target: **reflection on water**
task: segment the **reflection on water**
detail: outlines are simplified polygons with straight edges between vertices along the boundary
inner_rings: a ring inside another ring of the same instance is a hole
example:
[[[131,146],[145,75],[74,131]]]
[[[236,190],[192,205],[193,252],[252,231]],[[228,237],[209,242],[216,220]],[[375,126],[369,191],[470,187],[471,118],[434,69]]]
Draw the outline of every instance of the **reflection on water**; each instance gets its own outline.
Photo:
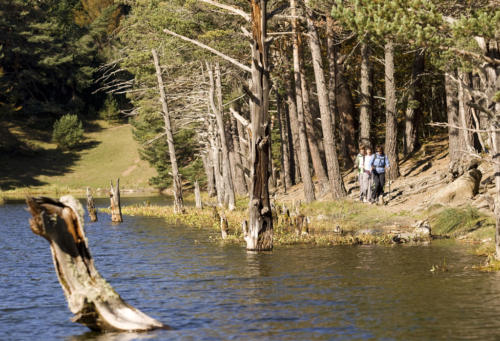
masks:
[[[242,340],[326,340],[337,339],[436,340],[459,339],[493,340],[500,336],[500,274],[485,274],[469,270],[467,266],[480,262],[461,247],[446,241],[423,247],[389,247],[279,248],[271,253],[246,253],[241,246],[223,246],[206,242],[210,233],[205,230],[168,225],[158,218],[126,217],[124,224],[112,225],[109,218],[102,214],[97,224],[87,223],[86,230],[97,268],[127,302],[174,328],[170,331],[155,331],[148,333],[97,334],[69,321],[71,317],[55,274],[47,242],[32,234],[28,226],[28,214],[20,203],[0,206],[0,260],[0,339],[11,340],[47,339],[117,341],[158,339],[201,340],[237,339]],[[451,271],[433,274],[429,271],[432,265],[444,262]]]

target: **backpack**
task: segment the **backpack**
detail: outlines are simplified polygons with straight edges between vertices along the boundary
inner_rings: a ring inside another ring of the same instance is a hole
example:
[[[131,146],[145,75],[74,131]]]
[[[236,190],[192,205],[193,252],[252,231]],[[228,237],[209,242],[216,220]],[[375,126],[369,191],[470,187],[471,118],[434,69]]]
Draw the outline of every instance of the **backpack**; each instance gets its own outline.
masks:
[[[386,156],[384,154],[380,155],[376,154],[373,162],[373,166],[377,168],[385,168],[385,160]]]

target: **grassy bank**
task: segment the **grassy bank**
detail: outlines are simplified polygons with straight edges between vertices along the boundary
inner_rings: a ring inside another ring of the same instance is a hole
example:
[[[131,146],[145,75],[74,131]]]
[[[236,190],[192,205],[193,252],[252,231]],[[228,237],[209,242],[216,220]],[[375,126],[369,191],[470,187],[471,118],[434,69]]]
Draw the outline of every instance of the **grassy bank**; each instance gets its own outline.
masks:
[[[110,180],[120,178],[122,188],[138,191],[151,190],[147,180],[155,175],[155,170],[150,167],[148,163],[140,159],[137,142],[133,138],[131,126],[127,125],[121,125],[113,126],[103,121],[96,121],[85,135],[85,141],[79,149],[71,152],[65,152],[57,149],[56,145],[50,142],[50,137],[42,133],[33,131],[28,132],[11,129],[18,139],[31,147],[31,151],[9,155],[0,155],[0,162],[6,165],[0,172],[0,196],[9,197],[19,197],[28,194],[73,194],[83,193],[87,186],[97,189],[108,189]]]

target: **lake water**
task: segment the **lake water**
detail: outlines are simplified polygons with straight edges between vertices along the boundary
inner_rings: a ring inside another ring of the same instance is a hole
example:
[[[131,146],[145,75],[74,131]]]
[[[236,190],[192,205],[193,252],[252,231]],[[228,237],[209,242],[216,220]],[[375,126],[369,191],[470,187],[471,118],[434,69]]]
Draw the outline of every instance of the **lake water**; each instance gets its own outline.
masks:
[[[355,247],[309,248],[305,247],[276,248],[272,253],[253,254],[236,245],[224,246],[208,241],[211,232],[188,227],[168,225],[161,219],[125,216],[122,225],[112,225],[108,216],[101,213],[97,224],[86,223],[86,232],[97,269],[127,302],[175,329],[137,334],[125,333],[104,335],[90,332],[86,327],[70,322],[71,315],[56,277],[47,241],[30,232],[28,223],[29,215],[23,203],[12,203],[0,207],[0,340],[315,340],[494,340],[500,338],[500,273],[479,273],[470,269],[470,265],[479,263],[480,259],[469,254],[466,247],[447,242],[434,242],[431,246]],[[450,271],[434,273],[430,271],[432,265],[445,263]],[[98,205],[107,205],[107,201],[98,200]]]

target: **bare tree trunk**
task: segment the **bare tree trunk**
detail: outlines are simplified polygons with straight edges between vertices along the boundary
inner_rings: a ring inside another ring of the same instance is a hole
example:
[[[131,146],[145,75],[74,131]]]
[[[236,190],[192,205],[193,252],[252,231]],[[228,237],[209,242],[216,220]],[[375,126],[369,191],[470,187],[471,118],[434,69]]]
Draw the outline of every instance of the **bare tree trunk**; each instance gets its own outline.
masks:
[[[111,220],[113,222],[123,222],[122,214],[121,209],[120,195],[119,184],[119,179],[117,179],[116,188],[113,188],[113,183],[111,179],[110,196]]]
[[[174,200],[174,213],[182,213],[184,209],[183,207],[182,184],[178,168],[172,131],[170,119],[170,115],[167,102],[163,81],[161,69],[157,53],[155,49],[152,49],[152,53],[155,67],[160,95],[160,99],[162,106],[162,114],[164,121],[164,128],[167,139],[170,160],[173,180]]]
[[[424,71],[425,65],[425,56],[423,51],[417,51],[415,54],[412,70],[412,75],[405,118],[405,154],[412,154],[420,148],[420,142],[418,138],[419,126],[423,115],[422,110],[423,103],[422,102],[422,85],[421,76]]]
[[[211,163],[210,152],[210,148],[209,146],[208,151],[208,152],[201,155],[202,160],[205,172],[207,179],[207,190],[209,197],[212,197],[216,195],[215,183],[213,166]]]
[[[318,142],[320,138],[319,138],[314,125],[310,103],[309,90],[308,92],[309,87],[303,66],[301,64],[301,79],[302,93],[304,117],[309,148],[315,174],[319,181],[321,188],[321,193],[324,193],[328,191],[328,178],[324,168]]]
[[[467,104],[472,98],[468,91],[464,87],[470,87],[470,78],[467,72],[459,71],[458,74],[458,104],[460,121],[461,125],[460,126],[464,128],[460,130],[461,137],[464,141],[465,151],[471,152],[474,151],[473,134],[471,131],[465,130],[472,128],[472,117],[470,111],[470,109]]]
[[[97,222],[98,220],[97,215],[97,211],[95,207],[94,201],[92,196],[91,191],[89,187],[88,186],[86,191],[87,197],[87,208],[89,216],[91,222]]]
[[[234,165],[232,168],[232,172],[234,176],[235,180],[234,182],[236,191],[239,195],[244,195],[248,192],[244,176],[242,159],[241,155],[244,155],[241,150],[240,139],[238,133],[237,123],[235,118],[232,114],[230,117],[231,133],[232,139],[232,144],[234,156]]]
[[[217,202],[219,207],[224,207],[224,184],[222,176],[220,167],[219,146],[219,141],[215,126],[213,119],[209,118],[209,141],[211,148],[211,156],[214,174],[215,174],[215,181],[217,196]]]
[[[148,316],[125,302],[96,270],[84,231],[83,206],[71,196],[64,196],[58,201],[48,198],[27,198],[28,208],[33,218],[29,220],[32,232],[44,238],[49,242],[56,273],[71,311],[74,315],[72,321],[80,323],[95,331],[143,331],[161,328],[170,329],[160,322]]]
[[[249,210],[249,225],[245,235],[247,250],[271,250],[273,246],[273,225],[272,212],[270,204],[268,183],[269,175],[269,160],[270,126],[268,108],[269,110],[269,95],[270,89],[267,33],[267,0],[251,0],[252,14],[252,32],[253,38],[251,42],[252,50],[252,65],[251,69],[252,79],[251,85],[252,99],[250,106],[252,132],[251,141],[251,158],[252,162]]]
[[[332,118],[331,119],[334,132],[337,132],[338,122],[336,94],[337,83],[336,82],[337,75],[336,56],[336,49],[334,40],[335,38],[335,33],[333,27],[334,23],[332,17],[327,15],[327,25],[326,30],[327,38],[327,53],[329,76],[328,90],[328,94],[331,111]]]
[[[319,105],[321,117],[321,122],[326,160],[331,194],[334,199],[344,197],[346,193],[339,166],[332,121],[331,109],[329,104],[328,91],[324,75],[322,58],[318,35],[316,28],[309,12],[307,19],[309,42],[312,58],[315,76]]]
[[[355,121],[356,112],[350,88],[344,74],[345,72],[345,68],[343,64],[345,57],[341,56],[337,58],[336,73],[336,101],[339,114],[340,127],[342,135],[341,136],[341,152],[343,156],[344,166],[346,168],[352,168],[353,164],[353,157],[357,156],[356,135],[356,119]]]
[[[394,180],[399,177],[399,163],[397,149],[397,129],[396,106],[396,93],[394,73],[394,49],[393,42],[389,40],[385,46],[385,74],[386,118],[386,129],[385,152],[389,159],[390,164],[390,168],[388,171],[389,179]]]
[[[305,201],[309,203],[315,200],[314,186],[312,180],[309,165],[307,149],[307,140],[305,128],[303,104],[302,99],[302,85],[300,71],[299,41],[298,34],[298,27],[297,19],[292,19],[293,39],[293,58],[294,74],[295,88],[298,130],[300,150],[300,161],[299,161],[301,177],[303,182],[304,187]],[[296,8],[296,0],[291,0],[292,16],[297,17]],[[291,120],[292,126],[294,122]]]
[[[195,203],[197,209],[201,209],[203,208],[201,196],[199,184],[197,180],[196,180],[194,184]]]
[[[249,189],[251,186],[249,175],[250,164],[249,157],[250,152],[249,147],[250,139],[248,133],[247,135],[248,128],[243,127],[243,125],[239,122],[237,122],[238,133],[240,140],[240,147],[243,167],[248,171],[243,171],[243,173],[247,189]],[[248,195],[251,195],[248,190]]]
[[[278,113],[279,126],[280,136],[281,158],[281,180],[284,191],[286,193],[288,188],[292,187],[291,172],[291,162],[289,144],[288,128],[286,116],[286,112],[283,108],[283,102],[280,94],[276,92],[277,107]]]
[[[446,102],[448,121],[449,149],[449,172],[455,177],[463,174],[463,170],[460,164],[462,159],[464,147],[464,142],[461,137],[461,133],[457,127],[461,127],[458,105],[458,86],[452,79],[452,75],[446,73],[445,78]]]
[[[290,77],[286,77],[287,103],[289,123],[290,123],[291,138],[292,142],[290,150],[292,150],[295,167],[295,176],[292,180],[295,184],[299,183],[301,179],[300,175],[301,149],[299,133],[299,129],[296,99],[294,91],[294,86],[292,81],[293,75]],[[307,157],[307,145],[305,153]]]
[[[359,140],[361,145],[371,146],[371,135],[370,137],[371,130],[372,108],[372,66],[370,62],[370,53],[368,45],[366,42],[361,42],[361,80],[360,91],[361,89],[360,98],[360,133]]]
[[[235,210],[235,197],[231,171],[229,161],[230,163],[230,157],[228,149],[225,130],[224,128],[222,96],[220,68],[218,63],[215,64],[215,80],[214,77],[214,72],[211,67],[207,64],[210,83],[210,89],[209,96],[210,106],[216,118],[219,138],[221,143],[222,161],[222,174],[225,190],[225,203],[227,203],[230,210]],[[217,94],[217,106],[215,103],[215,94]]]

